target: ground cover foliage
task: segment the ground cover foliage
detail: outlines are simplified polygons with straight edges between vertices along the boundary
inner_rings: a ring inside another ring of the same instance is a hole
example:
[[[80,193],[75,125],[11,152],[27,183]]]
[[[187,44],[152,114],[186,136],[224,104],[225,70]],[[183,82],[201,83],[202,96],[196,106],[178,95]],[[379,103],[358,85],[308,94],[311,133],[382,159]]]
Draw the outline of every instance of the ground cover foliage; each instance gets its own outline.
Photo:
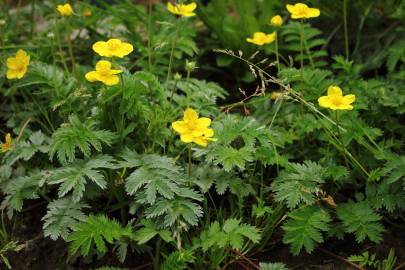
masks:
[[[3,222],[0,231],[0,253],[2,264],[10,269],[13,265],[7,255],[25,248],[8,224],[19,221],[27,206],[37,201],[46,205],[46,214],[41,217],[43,237],[65,241],[69,256],[67,264],[80,260],[96,261],[114,255],[121,264],[97,269],[125,269],[128,258],[134,255],[148,257],[150,269],[224,269],[234,267],[245,269],[289,269],[283,262],[252,260],[258,254],[270,254],[277,240],[288,245],[292,254],[311,253],[327,242],[353,237],[359,246],[366,243],[377,246],[394,226],[403,228],[405,201],[404,115],[405,111],[405,1],[308,1],[301,3],[278,1],[213,0],[209,1],[70,1],[3,1],[0,16],[0,130],[1,134],[0,177],[1,205]],[[393,249],[381,259],[370,253],[352,254],[345,262],[369,269],[394,269],[398,263]]]

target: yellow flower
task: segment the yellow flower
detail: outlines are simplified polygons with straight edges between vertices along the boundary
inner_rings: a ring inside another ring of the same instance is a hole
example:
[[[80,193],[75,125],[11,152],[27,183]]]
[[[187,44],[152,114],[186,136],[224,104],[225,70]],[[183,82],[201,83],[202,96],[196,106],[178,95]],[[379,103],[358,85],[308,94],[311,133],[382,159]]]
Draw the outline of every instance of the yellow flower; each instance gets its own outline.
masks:
[[[57,5],[57,10],[60,14],[62,16],[71,16],[73,14],[73,10],[70,4],[68,3],[67,3],[63,5]]]
[[[276,27],[280,27],[283,23],[283,20],[281,16],[280,15],[276,15],[272,17],[270,21],[270,24]]]
[[[20,79],[24,76],[27,71],[27,68],[30,62],[30,57],[25,51],[20,49],[21,50],[18,50],[15,57],[11,57],[7,58],[7,66],[8,70],[6,75],[7,79]]]
[[[246,39],[247,41],[248,42],[261,46],[265,44],[269,44],[273,42],[276,38],[276,32],[274,32],[270,34],[266,34],[262,32],[255,32],[252,38],[248,38]]]
[[[214,135],[214,130],[208,126],[211,124],[211,119],[204,117],[199,118],[197,112],[190,108],[187,108],[184,113],[183,121],[176,121],[172,123],[172,127],[175,131],[179,133],[181,141],[187,143],[191,143],[193,142],[201,146],[206,147],[209,141],[216,141],[216,138],[212,138]]]
[[[298,3],[294,5],[287,4],[286,7],[289,12],[290,14],[291,12],[291,18],[294,19],[305,19],[317,17],[320,15],[320,10],[316,8],[309,8],[306,4],[300,3]]]
[[[351,94],[343,96],[342,89],[338,86],[334,86],[332,85],[328,87],[327,96],[323,96],[318,99],[318,102],[320,106],[334,110],[352,110],[354,106],[350,105],[355,101],[355,95]]]
[[[83,16],[87,17],[92,16],[92,12],[91,9],[86,9],[85,11],[84,9]]]
[[[3,145],[2,143],[1,149],[2,147],[2,152],[4,153],[10,150],[12,141],[11,136],[10,132],[9,134],[8,132],[5,137],[5,141]]]
[[[120,70],[115,70],[111,69],[111,63],[108,61],[102,60],[97,62],[96,66],[96,70],[88,72],[85,76],[87,80],[91,82],[100,81],[109,86],[114,85],[119,83],[119,76],[115,75],[123,72]]]
[[[94,51],[100,55],[100,56],[111,57],[117,57],[122,58],[127,55],[131,53],[133,51],[133,47],[130,43],[122,42],[121,40],[117,39],[110,39],[106,42],[102,41],[95,42],[92,47]]]
[[[168,1],[167,6],[168,11],[174,14],[184,17],[189,17],[197,15],[193,12],[196,9],[197,5],[195,2],[193,2],[189,4],[177,4],[173,5],[170,1],[169,3]]]

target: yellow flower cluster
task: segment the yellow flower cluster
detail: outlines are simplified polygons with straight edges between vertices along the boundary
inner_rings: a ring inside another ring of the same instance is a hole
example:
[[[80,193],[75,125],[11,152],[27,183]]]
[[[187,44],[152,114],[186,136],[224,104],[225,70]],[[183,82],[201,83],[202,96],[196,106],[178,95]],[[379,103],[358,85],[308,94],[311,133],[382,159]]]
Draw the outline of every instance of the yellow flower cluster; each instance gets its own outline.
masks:
[[[173,14],[178,15],[182,17],[188,17],[195,16],[194,10],[196,9],[197,5],[195,2],[193,2],[189,4],[176,4],[174,5],[170,2],[168,2],[167,5],[167,10]]]
[[[355,100],[355,95],[351,94],[343,96],[342,89],[338,86],[337,86],[332,85],[328,87],[327,96],[323,96],[318,99],[318,102],[320,106],[334,110],[352,110],[353,108],[352,104]]]
[[[4,153],[10,150],[12,142],[11,135],[10,133],[7,133],[5,137],[5,141],[1,146],[2,152]]]
[[[184,113],[183,120],[173,122],[172,127],[175,131],[179,133],[181,141],[188,143],[195,143],[201,146],[206,147],[209,141],[215,141],[218,139],[213,138],[214,134],[214,130],[209,127],[211,123],[211,119],[206,117],[199,118],[197,112],[191,108],[187,108]]]
[[[101,56],[112,58],[113,57],[123,58],[125,56],[129,54],[133,51],[133,46],[129,43],[123,42],[118,39],[110,39],[107,41],[99,41],[93,44],[92,48],[95,52]],[[108,86],[115,85],[119,83],[119,78],[118,74],[122,72],[121,70],[112,69],[112,63],[108,61],[104,60],[99,60],[96,65],[96,70],[86,73],[85,77],[88,81],[93,82],[99,81],[103,83]]]
[[[30,62],[30,56],[25,51],[20,49],[21,50],[18,50],[15,57],[11,57],[7,58],[6,62],[8,70],[7,71],[6,75],[7,79],[21,79],[26,73],[28,69],[28,66]]]

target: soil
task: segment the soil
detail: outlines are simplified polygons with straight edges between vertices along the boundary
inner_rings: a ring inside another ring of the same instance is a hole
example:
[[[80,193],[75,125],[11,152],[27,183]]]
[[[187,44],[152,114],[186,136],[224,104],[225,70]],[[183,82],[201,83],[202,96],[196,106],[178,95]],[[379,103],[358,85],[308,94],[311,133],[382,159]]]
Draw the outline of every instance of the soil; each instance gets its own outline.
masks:
[[[108,254],[98,260],[95,256],[85,259],[80,257],[74,258],[69,258],[66,243],[62,240],[53,241],[49,238],[44,238],[42,234],[42,224],[41,217],[46,213],[46,205],[38,201],[31,201],[26,204],[23,212],[17,216],[15,224],[9,224],[8,228],[12,238],[25,244],[25,248],[18,253],[10,253],[6,254],[14,270],[74,270],[95,269],[101,266],[113,266],[126,267],[131,270],[152,269],[147,255],[134,253],[128,255],[125,263],[121,264],[113,254]],[[385,232],[382,243],[378,245],[371,243],[366,243],[360,246],[353,239],[349,238],[342,240],[330,239],[323,245],[310,254],[303,252],[298,256],[292,256],[287,245],[282,244],[281,237],[281,231],[277,232],[274,237],[275,241],[273,247],[267,251],[249,258],[256,265],[260,262],[284,262],[291,270],[298,269],[302,270],[311,269],[339,270],[348,269],[357,269],[348,264],[343,258],[366,251],[371,254],[376,253],[378,258],[385,259],[390,249],[394,247],[397,258],[397,267],[405,262],[405,235],[400,227],[394,230]],[[246,260],[241,260],[226,269],[255,270],[253,266],[248,264]],[[0,263],[0,269],[7,269],[5,265]],[[405,269],[405,264],[404,266],[395,270]]]

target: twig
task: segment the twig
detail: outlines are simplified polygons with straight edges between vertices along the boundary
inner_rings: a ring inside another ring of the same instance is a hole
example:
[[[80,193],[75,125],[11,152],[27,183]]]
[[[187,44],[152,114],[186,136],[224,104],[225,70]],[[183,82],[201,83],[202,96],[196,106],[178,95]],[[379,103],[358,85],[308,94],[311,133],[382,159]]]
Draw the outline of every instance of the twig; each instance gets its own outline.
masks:
[[[260,270],[260,267],[255,263],[248,258],[244,255],[238,251],[234,249],[230,250],[239,256],[243,259],[248,263],[254,267],[255,269]]]
[[[23,133],[23,132],[29,123],[32,119],[30,118],[28,118],[21,129],[18,136],[16,140],[16,144],[18,144],[19,140],[20,140]]]
[[[367,269],[363,268],[360,266],[347,260],[344,258],[331,252],[320,247],[318,247],[319,250],[328,255],[346,263],[357,269],[361,270],[365,270]]]
[[[142,265],[132,269],[133,270],[140,270],[150,266],[151,264],[152,263],[149,263]]]
[[[404,268],[405,266],[405,262],[404,262],[395,268],[393,269],[395,270],[399,270]]]

